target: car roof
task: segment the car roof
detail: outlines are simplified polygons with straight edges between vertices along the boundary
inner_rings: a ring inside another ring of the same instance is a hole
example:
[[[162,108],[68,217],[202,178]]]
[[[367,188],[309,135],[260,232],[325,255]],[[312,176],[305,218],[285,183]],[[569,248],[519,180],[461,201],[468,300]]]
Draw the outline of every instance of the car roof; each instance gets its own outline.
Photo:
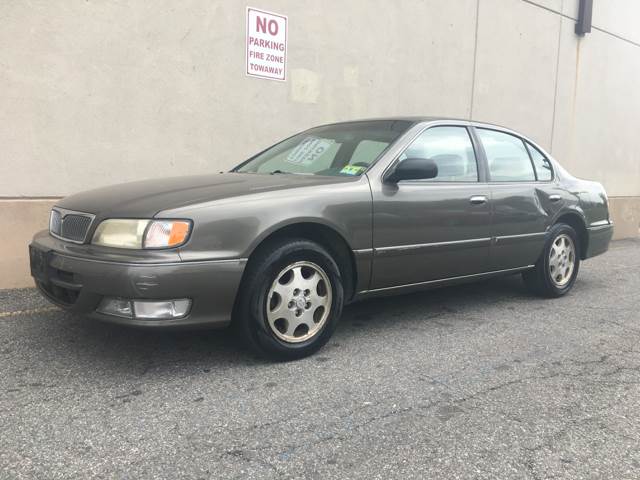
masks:
[[[534,145],[539,150],[545,153],[546,157],[551,157],[551,155],[530,137],[509,127],[478,120],[466,119],[442,116],[391,116],[387,117],[380,117],[357,119],[337,122],[333,122],[318,126],[320,127],[336,125],[343,125],[353,123],[383,121],[390,122],[400,121],[409,122],[414,126],[421,123],[434,122],[445,122],[450,121],[482,128],[494,129],[509,133],[521,138]]]
[[[320,126],[336,125],[365,122],[386,121],[392,122],[395,121],[402,121],[409,122],[414,124],[427,122],[444,121],[464,122],[476,125],[491,126],[507,130],[511,130],[509,127],[482,121],[451,117],[441,116],[391,116],[387,117],[378,117],[357,119],[344,121],[331,122]]]

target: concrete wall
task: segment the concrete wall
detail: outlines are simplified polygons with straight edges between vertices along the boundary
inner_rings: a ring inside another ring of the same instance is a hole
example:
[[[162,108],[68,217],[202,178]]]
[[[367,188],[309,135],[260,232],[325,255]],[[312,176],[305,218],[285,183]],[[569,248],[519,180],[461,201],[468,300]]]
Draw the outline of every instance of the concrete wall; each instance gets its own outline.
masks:
[[[0,224],[9,229],[11,233],[3,246],[3,253],[0,257],[0,288],[16,288],[32,284],[29,275],[29,263],[27,246],[29,240],[35,231],[47,228],[49,211],[54,204],[54,200],[38,199],[40,200],[10,200],[0,201]]]
[[[257,0],[249,5],[289,16],[288,77],[286,84],[244,76],[245,4],[230,0],[137,1],[5,0],[0,3],[0,198],[0,219],[11,218],[20,222],[9,252],[0,259],[0,287],[28,285],[26,245],[32,232],[44,225],[51,198],[106,184],[142,178],[224,170],[285,135],[322,122],[384,115],[429,114],[478,119],[507,125],[534,137],[576,175],[603,181],[611,197],[618,236],[638,236],[640,212],[640,154],[634,144],[640,117],[640,35],[640,3],[635,0],[595,1],[593,32],[582,39],[573,34],[578,0],[406,0],[395,2],[376,0],[331,1]]]

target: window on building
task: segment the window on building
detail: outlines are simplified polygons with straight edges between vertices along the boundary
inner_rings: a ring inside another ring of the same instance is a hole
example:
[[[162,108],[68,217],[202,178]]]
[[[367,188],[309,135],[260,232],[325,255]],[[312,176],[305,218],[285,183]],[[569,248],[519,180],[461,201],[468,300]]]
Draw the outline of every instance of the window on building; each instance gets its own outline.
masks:
[[[400,158],[423,158],[433,160],[439,168],[437,177],[424,181],[437,182],[478,182],[478,172],[476,159],[469,133],[465,127],[448,126],[433,127],[421,133],[403,153]]]
[[[506,182],[535,181],[535,176],[531,160],[524,144],[520,138],[512,135],[494,130],[477,128],[477,132],[485,151],[488,163],[489,172],[491,181]]]

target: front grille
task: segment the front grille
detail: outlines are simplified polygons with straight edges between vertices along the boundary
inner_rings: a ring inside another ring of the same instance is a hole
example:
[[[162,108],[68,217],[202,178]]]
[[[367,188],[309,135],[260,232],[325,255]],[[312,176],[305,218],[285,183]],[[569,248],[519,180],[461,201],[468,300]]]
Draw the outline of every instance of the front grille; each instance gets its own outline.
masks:
[[[78,243],[84,243],[89,229],[94,218],[94,216],[90,214],[79,212],[74,212],[57,208],[51,211],[50,222],[50,230],[51,234],[62,239]]]
[[[92,220],[90,217],[79,215],[67,215],[62,219],[61,232],[61,236],[66,239],[79,242],[83,242],[86,236],[87,232]]]

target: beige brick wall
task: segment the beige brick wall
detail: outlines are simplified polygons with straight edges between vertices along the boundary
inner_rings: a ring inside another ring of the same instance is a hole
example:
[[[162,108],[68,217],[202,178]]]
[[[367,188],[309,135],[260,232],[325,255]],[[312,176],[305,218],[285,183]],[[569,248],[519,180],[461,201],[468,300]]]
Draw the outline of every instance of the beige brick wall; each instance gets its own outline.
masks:
[[[614,239],[634,238],[640,236],[640,197],[619,197],[615,198],[610,198],[610,210],[611,216],[615,224],[614,235]]]
[[[0,288],[18,288],[32,285],[29,270],[28,245],[34,233],[48,226],[49,211],[55,200],[48,199],[46,200],[0,200],[0,224],[11,232],[6,239],[0,259]]]

